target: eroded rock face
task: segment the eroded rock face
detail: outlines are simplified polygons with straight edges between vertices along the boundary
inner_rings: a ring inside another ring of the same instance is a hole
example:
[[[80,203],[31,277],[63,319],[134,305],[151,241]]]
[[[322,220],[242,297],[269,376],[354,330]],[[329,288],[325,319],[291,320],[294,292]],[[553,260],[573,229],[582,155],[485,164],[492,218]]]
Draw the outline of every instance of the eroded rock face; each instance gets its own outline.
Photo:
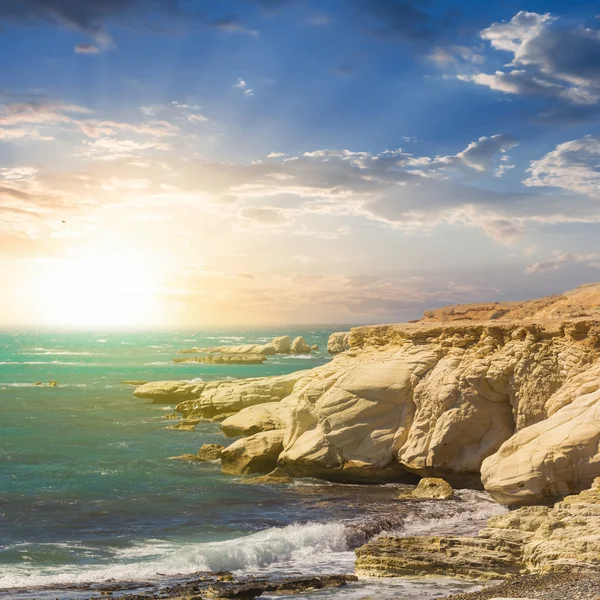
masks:
[[[235,414],[248,407],[256,405],[280,401],[291,394],[297,382],[305,376],[306,372],[297,372],[289,375],[238,380],[215,381],[201,384],[188,384],[195,393],[195,399],[177,405],[176,410],[190,417],[201,417],[219,420],[224,417]]]
[[[222,473],[241,475],[255,473],[267,473],[272,471],[276,468],[278,456],[283,448],[283,431],[269,431],[238,440],[221,452]]]
[[[337,332],[332,334],[331,334],[328,340],[327,349],[330,354],[337,354],[345,351],[350,348],[349,337],[350,339],[350,332]]]
[[[482,478],[487,491],[499,502],[511,505],[542,503],[588,487],[594,479],[600,475],[600,368],[596,367],[587,372],[582,380],[591,379],[581,385],[571,402],[550,415],[547,419],[518,432],[503,444],[497,452],[482,464]],[[565,394],[560,392],[554,400],[557,406]]]
[[[498,579],[520,573],[554,573],[569,570],[585,572],[597,572],[600,567],[600,479],[597,479],[590,490],[577,495],[567,497],[552,508],[541,506],[526,507],[492,518],[477,537],[433,537],[379,538],[357,549],[356,575],[387,577],[400,576],[451,575],[461,577],[487,579]]]
[[[271,343],[275,349],[277,354],[289,354],[291,350],[291,343],[290,336],[282,336],[274,338]]]

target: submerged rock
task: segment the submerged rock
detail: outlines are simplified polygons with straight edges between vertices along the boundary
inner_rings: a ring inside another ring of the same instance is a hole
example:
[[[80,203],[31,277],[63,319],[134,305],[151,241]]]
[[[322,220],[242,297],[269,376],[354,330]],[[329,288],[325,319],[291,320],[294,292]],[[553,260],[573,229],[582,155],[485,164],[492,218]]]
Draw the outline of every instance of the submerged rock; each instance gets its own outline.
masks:
[[[293,478],[284,470],[280,468],[277,468],[265,475],[256,477],[248,478],[239,482],[243,484],[276,484],[274,485],[288,484],[293,482]]]
[[[454,498],[454,490],[447,482],[442,479],[436,478],[423,478],[419,483],[415,489],[410,492],[399,495],[399,499],[428,500],[433,499],[446,500]]]

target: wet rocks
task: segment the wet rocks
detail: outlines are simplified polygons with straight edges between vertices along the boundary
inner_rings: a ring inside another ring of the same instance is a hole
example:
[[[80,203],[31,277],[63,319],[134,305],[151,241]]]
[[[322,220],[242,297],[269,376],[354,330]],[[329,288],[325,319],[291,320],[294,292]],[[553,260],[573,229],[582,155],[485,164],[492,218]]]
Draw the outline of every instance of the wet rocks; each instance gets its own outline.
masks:
[[[225,447],[219,444],[204,444],[199,448],[196,456],[196,460],[200,461],[207,462],[218,460],[221,458],[221,454]]]
[[[600,571],[600,478],[591,489],[577,495],[567,497],[552,508],[542,506],[526,507],[492,518],[477,537],[382,537],[372,541],[357,549],[356,574],[375,577],[443,575],[481,579],[499,579],[522,573],[557,573],[569,570],[594,573]]]
[[[399,495],[399,499],[418,500],[448,500],[454,498],[454,490],[447,482],[439,478],[423,478],[419,483],[415,489],[410,492]]]
[[[283,469],[277,468],[267,474],[262,476],[248,478],[239,482],[243,484],[274,485],[280,485],[292,483],[294,479]]]
[[[413,537],[399,538],[381,537],[366,544],[356,550],[356,575],[368,577],[398,577],[405,576],[414,577],[435,575],[479,579],[502,579],[519,574],[521,567],[521,546],[517,543],[473,538],[451,537]]]

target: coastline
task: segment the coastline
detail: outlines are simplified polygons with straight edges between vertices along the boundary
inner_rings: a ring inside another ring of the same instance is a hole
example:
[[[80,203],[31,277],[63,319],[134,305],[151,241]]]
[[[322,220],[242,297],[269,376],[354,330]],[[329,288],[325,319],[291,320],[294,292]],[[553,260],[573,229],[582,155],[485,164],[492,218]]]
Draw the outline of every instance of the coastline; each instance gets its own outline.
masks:
[[[233,357],[227,364],[171,362],[169,369],[236,369],[245,376],[158,380],[139,371],[112,373],[119,381],[142,382],[129,402],[131,412],[140,402],[156,415],[147,431],[149,451],[158,459],[150,437],[157,426],[188,452],[202,443],[223,443],[209,461],[168,461],[175,453],[161,454],[161,468],[186,481],[186,494],[194,493],[188,477],[201,476],[218,494],[193,515],[213,528],[215,516],[236,526],[213,542],[162,549],[158,560],[142,554],[127,564],[128,572],[80,570],[69,585],[104,580],[114,587],[112,594],[150,583],[131,583],[147,573],[160,586],[172,577],[190,577],[199,571],[230,572],[242,587],[252,575],[269,580],[267,594],[276,593],[272,579],[290,575],[325,576],[353,574],[353,549],[378,547],[368,542],[401,537],[417,549],[405,557],[392,554],[374,560],[362,552],[356,574],[363,575],[358,583],[346,582],[350,588],[375,586],[381,598],[393,597],[396,582],[414,586],[415,597],[432,598],[483,585],[499,576],[513,578],[514,589],[560,589],[561,579],[535,579],[546,570],[555,574],[567,568],[592,572],[600,566],[597,486],[588,491],[597,469],[592,441],[599,434],[592,415],[599,404],[595,384],[600,363],[600,321],[593,316],[529,316],[516,320],[507,312],[506,319],[436,322],[420,323],[361,327],[332,335],[328,344],[333,360],[308,352],[306,342],[299,357],[276,347],[275,340],[240,346],[198,346],[190,351]],[[457,500],[405,500],[407,482],[430,477],[442,478],[454,485]],[[256,512],[257,521],[243,524],[234,511],[231,520],[219,505],[224,501]],[[26,387],[35,399],[72,392],[61,378],[57,386]],[[490,569],[484,548],[496,553],[494,543],[511,550],[500,559],[501,571]],[[496,501],[478,523],[476,511],[488,501],[481,492],[463,490],[483,485]],[[542,462],[523,462],[538,439],[547,440]],[[581,465],[576,469],[558,468],[557,452]],[[236,359],[239,354],[255,355],[266,351],[261,365]],[[434,552],[447,547],[458,562],[439,561]],[[460,510],[460,500],[470,493],[477,501],[467,510]],[[287,366],[308,360],[314,361],[307,370],[293,371]],[[69,593],[88,598],[95,590],[70,587]],[[114,395],[115,409],[127,388],[122,382]],[[567,444],[573,431],[565,422],[587,443]],[[463,564],[453,548],[464,546],[468,562]],[[268,481],[274,468],[286,482]],[[89,359],[96,361],[112,353],[92,352]],[[529,470],[511,471],[515,459]],[[182,420],[173,427],[173,405]],[[302,485],[312,492],[298,500]],[[264,506],[280,512],[273,520]],[[332,573],[332,556],[342,559]],[[53,592],[36,587],[30,594]],[[301,506],[299,524],[291,523]],[[507,513],[504,507],[527,506]],[[585,521],[587,534],[576,529]],[[197,435],[211,431],[209,440]],[[564,498],[554,509],[545,508]]]

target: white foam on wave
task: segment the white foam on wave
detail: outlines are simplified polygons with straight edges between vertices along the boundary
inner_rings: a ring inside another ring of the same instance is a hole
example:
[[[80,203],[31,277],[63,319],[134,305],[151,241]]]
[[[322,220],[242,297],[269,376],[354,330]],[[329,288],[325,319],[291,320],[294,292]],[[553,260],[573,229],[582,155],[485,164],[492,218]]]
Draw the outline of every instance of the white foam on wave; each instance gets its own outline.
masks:
[[[65,565],[43,569],[35,568],[31,564],[11,566],[3,570],[0,576],[0,589],[102,582],[111,579],[118,581],[131,580],[155,580],[163,576],[185,575],[200,571],[219,571],[224,570],[240,572],[282,568],[286,564],[291,564],[294,568],[307,563],[331,566],[330,556],[341,555],[347,560],[353,553],[347,551],[345,529],[341,523],[318,524],[310,523],[303,525],[292,525],[281,528],[272,528],[240,538],[225,541],[179,546],[159,540],[151,540],[147,543],[116,552],[118,563],[102,567],[90,566]]]
[[[432,511],[425,515],[421,512],[407,515],[402,524],[397,530],[383,532],[377,536],[394,535],[404,537],[422,535],[476,535],[485,525],[489,518],[509,512],[507,508],[494,502],[487,493],[468,490],[458,490],[455,495],[461,504],[451,503],[442,503],[436,499],[429,502],[420,501],[422,508],[429,507]]]

